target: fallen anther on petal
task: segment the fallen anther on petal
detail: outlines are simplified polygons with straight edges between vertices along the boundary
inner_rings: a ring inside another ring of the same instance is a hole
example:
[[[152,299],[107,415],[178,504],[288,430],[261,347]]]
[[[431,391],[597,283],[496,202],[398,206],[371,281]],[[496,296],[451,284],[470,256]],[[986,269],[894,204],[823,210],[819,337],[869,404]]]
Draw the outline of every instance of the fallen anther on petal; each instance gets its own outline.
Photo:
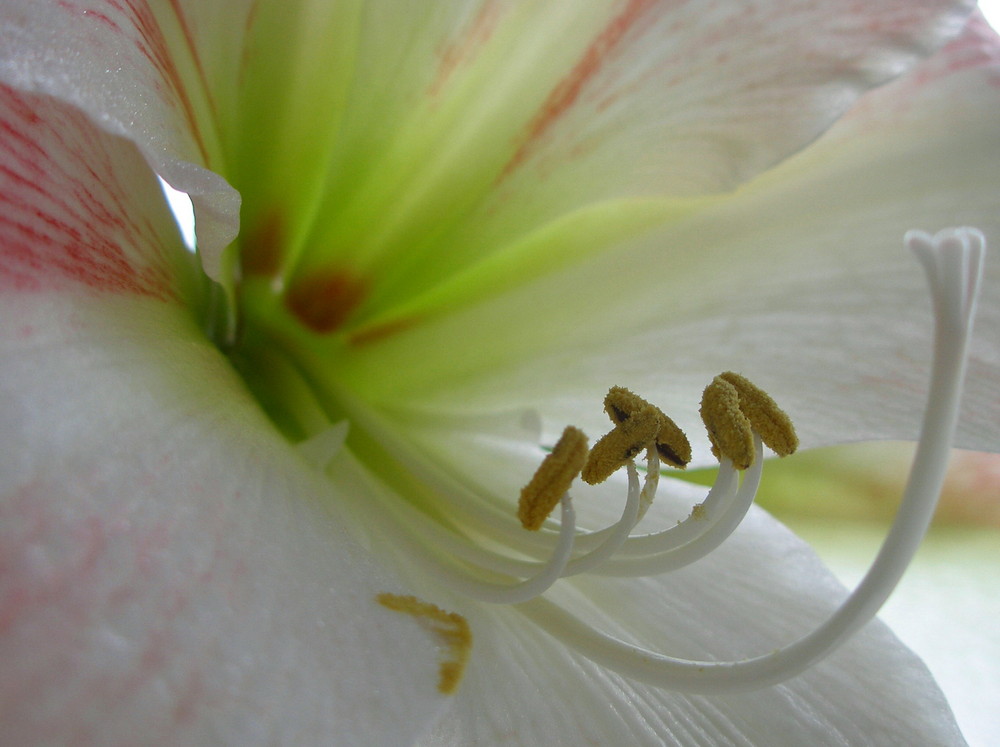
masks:
[[[655,439],[655,447],[660,458],[675,467],[684,469],[692,457],[691,446],[685,434],[674,421],[657,408],[629,390],[622,387],[612,387],[604,399],[605,410],[616,426],[620,426],[635,413],[647,407],[653,407],[662,421]]]
[[[602,482],[646,448],[653,445],[662,425],[662,421],[658,410],[654,406],[647,405],[639,410],[630,414],[628,418],[600,439],[594,446],[583,469],[582,479],[589,484],[594,485]]]
[[[386,592],[376,596],[377,601],[388,609],[410,615],[438,637],[447,649],[449,655],[440,663],[438,689],[442,694],[453,694],[458,688],[471,651],[472,643],[471,629],[466,619],[461,614],[445,611],[433,604],[411,595],[399,595]]]
[[[752,465],[754,457],[751,423],[741,409],[738,391],[733,385],[718,375],[704,390],[700,408],[700,413],[713,447],[713,453],[719,458],[728,457],[737,469],[747,469]]]
[[[768,394],[741,375],[733,372],[724,372],[718,376],[733,386],[737,391],[739,398],[739,408],[749,421],[752,429],[758,433],[764,443],[779,456],[786,456],[795,452],[798,447],[798,439],[793,425],[787,414],[782,411]]]
[[[518,509],[518,517],[523,527],[533,531],[539,529],[584,467],[588,455],[587,438],[582,431],[572,426],[567,426],[552,451],[547,455],[529,482],[521,491]]]

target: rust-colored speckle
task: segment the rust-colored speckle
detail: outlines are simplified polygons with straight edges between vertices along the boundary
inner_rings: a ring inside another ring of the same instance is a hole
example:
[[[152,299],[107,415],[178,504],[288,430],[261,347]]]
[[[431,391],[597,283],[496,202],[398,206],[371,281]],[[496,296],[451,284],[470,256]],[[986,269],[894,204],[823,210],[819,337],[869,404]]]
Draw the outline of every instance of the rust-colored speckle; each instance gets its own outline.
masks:
[[[340,328],[365,297],[367,290],[366,284],[351,273],[343,270],[329,270],[312,273],[292,281],[285,298],[287,308],[306,326],[316,332],[323,334],[332,332]]]
[[[410,317],[399,319],[384,323],[365,326],[350,335],[348,341],[351,346],[359,347],[383,341],[395,334],[415,326],[418,322],[417,318]]]
[[[628,0],[626,7],[606,25],[593,40],[571,71],[555,87],[528,126],[524,140],[502,172],[501,178],[508,175],[524,162],[529,152],[552,126],[559,119],[576,103],[585,87],[597,74],[618,49],[627,35],[637,24],[643,15],[653,4],[650,0]]]
[[[455,39],[448,42],[439,54],[439,64],[437,73],[427,92],[433,98],[439,97],[454,74],[459,68],[472,62],[491,37],[497,26],[502,13],[506,10],[502,3],[490,0],[481,6],[469,25]]]
[[[271,211],[242,237],[240,252],[242,270],[246,275],[273,276],[279,271],[284,235],[283,222],[278,211]]]

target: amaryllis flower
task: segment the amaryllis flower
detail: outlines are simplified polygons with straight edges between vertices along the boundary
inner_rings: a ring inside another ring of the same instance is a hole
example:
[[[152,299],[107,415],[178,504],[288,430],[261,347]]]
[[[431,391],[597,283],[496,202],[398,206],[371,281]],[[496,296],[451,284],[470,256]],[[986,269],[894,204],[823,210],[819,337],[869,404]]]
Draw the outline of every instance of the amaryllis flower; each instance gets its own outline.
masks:
[[[850,2],[607,2],[235,0],[7,0],[0,8],[0,375],[3,447],[0,451],[0,740],[6,744],[396,744],[420,741],[462,744],[948,744],[962,741],[946,703],[921,662],[869,615],[900,573],[932,506],[967,351],[968,377],[957,443],[997,450],[1000,305],[995,261],[988,262],[974,341],[964,346],[982,236],[959,225],[1000,237],[1000,91],[996,39],[963,3],[929,0]],[[885,569],[851,602],[806,546],[762,511],[747,506],[762,468],[760,434],[772,447],[790,432],[758,385],[790,416],[803,447],[860,439],[915,437],[928,401],[924,446]],[[192,196],[198,253],[184,249],[155,177]],[[656,459],[714,465],[713,441],[722,464],[712,496],[658,468]],[[597,453],[612,476],[589,493],[575,474]],[[647,450],[651,467],[643,477],[630,460]],[[543,461],[542,488],[521,493]],[[933,288],[901,242],[922,256]]]

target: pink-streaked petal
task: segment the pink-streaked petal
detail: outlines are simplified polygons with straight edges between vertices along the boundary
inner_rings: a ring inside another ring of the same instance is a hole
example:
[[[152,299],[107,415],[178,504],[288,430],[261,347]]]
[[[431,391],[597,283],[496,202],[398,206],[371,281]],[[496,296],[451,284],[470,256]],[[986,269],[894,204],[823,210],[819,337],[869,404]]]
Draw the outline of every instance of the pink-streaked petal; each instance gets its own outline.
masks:
[[[557,84],[533,119],[507,171],[527,170],[532,180],[544,176],[545,188],[571,187],[583,180],[602,197],[613,183],[625,182],[629,191],[664,191],[675,194],[701,194],[738,185],[815,138],[867,89],[900,74],[961,29],[970,4],[949,2],[798,3],[656,2],[652,0],[630,0],[603,28],[570,72]],[[605,177],[597,184],[585,176],[597,173]]]
[[[208,272],[218,275],[220,253],[236,234],[239,214],[239,195],[214,171],[223,169],[212,102],[183,18],[178,19],[175,6],[148,3],[144,0],[16,0],[5,3],[0,11],[0,81],[28,92],[47,94],[78,107],[103,129],[132,140],[157,172],[174,187],[191,195],[197,217],[199,247]]]
[[[200,744],[326,743],[334,734],[350,743],[407,744],[438,708],[439,642],[410,618],[380,607],[375,595],[406,590],[351,538],[329,508],[351,484],[332,484],[307,465],[271,427],[220,354],[205,342],[189,319],[158,300],[116,295],[73,301],[46,293],[0,296],[0,420],[5,447],[0,458],[0,716],[0,740],[6,744],[115,744],[141,737],[155,743]]]
[[[195,302],[190,263],[176,244],[176,231],[156,183],[149,180],[148,169],[135,166],[134,151],[125,143],[97,131],[81,111],[45,96],[27,94],[0,84],[0,204],[0,292],[107,292],[133,294],[166,300]]]
[[[953,119],[952,107],[973,104],[974,98],[987,99],[979,86],[994,89],[1000,86],[1000,40],[996,32],[978,11],[970,17],[961,35],[896,83],[871,93],[859,101],[826,137],[826,142],[848,141],[869,136],[878,137],[895,128],[903,127],[917,135],[917,128],[926,132],[945,131],[948,125],[957,126],[959,121]]]
[[[0,459],[0,743],[102,745],[142,741],[183,744],[324,743],[333,733],[352,743],[403,744],[411,741],[444,700],[438,691],[439,641],[414,621],[377,605],[376,594],[406,590],[348,535],[330,509],[342,492],[361,489],[347,481],[331,482],[305,463],[266,419],[224,357],[204,338],[192,307],[191,264],[168,214],[153,173],[133,143],[98,129],[78,109],[57,100],[4,88],[0,94],[0,197]]]
[[[767,389],[791,415],[806,446],[849,440],[914,437],[922,410],[930,362],[931,306],[920,266],[902,247],[903,232],[915,226],[933,230],[955,225],[979,226],[992,244],[1000,240],[1000,212],[996,210],[997,175],[1000,171],[1000,92],[991,58],[997,39],[974,29],[983,46],[974,65],[950,63],[967,55],[969,39],[961,39],[922,69],[951,71],[927,77],[917,96],[904,79],[867,99],[864,127],[850,120],[808,149],[713,206],[594,259],[468,309],[404,329],[357,349],[345,364],[372,399],[468,413],[521,406],[536,408],[545,417],[548,439],[570,422],[598,435],[607,427],[599,404],[609,386],[626,385],[662,407],[693,435],[704,432],[696,412],[702,389],[719,370],[740,370]],[[1000,349],[1000,264],[992,255],[987,262],[958,442],[967,449],[1000,450]],[[383,378],[401,353],[413,362],[404,381]],[[707,440],[697,437],[696,449],[707,460]],[[462,356],[452,355],[456,340],[462,340]]]

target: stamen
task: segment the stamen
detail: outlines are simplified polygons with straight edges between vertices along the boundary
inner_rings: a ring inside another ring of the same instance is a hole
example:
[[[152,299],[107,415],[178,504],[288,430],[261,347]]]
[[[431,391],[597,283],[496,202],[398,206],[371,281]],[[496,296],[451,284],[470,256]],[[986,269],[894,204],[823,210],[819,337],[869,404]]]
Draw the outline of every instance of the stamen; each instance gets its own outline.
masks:
[[[856,589],[824,624],[794,643],[760,656],[727,662],[687,660],[661,655],[600,633],[555,604],[538,598],[519,608],[535,622],[594,661],[626,676],[661,687],[692,693],[719,693],[774,685],[804,671],[831,652],[869,622],[894,589],[913,556],[933,516],[944,477],[956,425],[967,359],[967,350],[981,277],[985,242],[982,234],[974,229],[952,229],[932,237],[922,232],[909,232],[904,241],[923,263],[933,295],[936,314],[934,356],[929,395],[915,458],[898,515],[870,570]]]
[[[572,426],[567,426],[553,449],[545,458],[528,484],[521,491],[517,515],[525,529],[537,531],[569,488],[572,482],[580,473],[587,459],[587,438],[583,432]]]
[[[717,458],[728,457],[739,470],[747,469],[753,462],[753,432],[758,433],[765,444],[781,457],[794,453],[798,446],[798,439],[790,419],[776,404],[771,397],[744,377],[734,372],[725,372],[716,377],[704,391],[700,410]]]
[[[751,423],[741,409],[738,391],[732,384],[721,377],[717,375],[712,383],[704,390],[700,410],[701,415],[717,458],[725,457],[731,460],[737,469],[747,469],[753,463],[753,441]]]
[[[661,421],[661,427],[655,438],[656,451],[661,459],[682,470],[691,460],[692,452],[690,444],[685,434],[674,421],[657,408],[623,387],[612,387],[604,399],[605,410],[615,425],[620,426],[634,414],[648,407],[653,407]]]
[[[601,483],[640,453],[644,449],[654,444],[661,427],[661,421],[657,408],[647,405],[629,416],[596,443],[590,453],[582,473],[583,480],[589,484],[594,485]]]
[[[724,372],[718,377],[732,385],[737,391],[739,399],[739,408],[746,417],[753,431],[758,433],[765,444],[779,456],[788,456],[798,449],[798,439],[790,418],[780,409],[769,395],[739,374],[732,372]]]

